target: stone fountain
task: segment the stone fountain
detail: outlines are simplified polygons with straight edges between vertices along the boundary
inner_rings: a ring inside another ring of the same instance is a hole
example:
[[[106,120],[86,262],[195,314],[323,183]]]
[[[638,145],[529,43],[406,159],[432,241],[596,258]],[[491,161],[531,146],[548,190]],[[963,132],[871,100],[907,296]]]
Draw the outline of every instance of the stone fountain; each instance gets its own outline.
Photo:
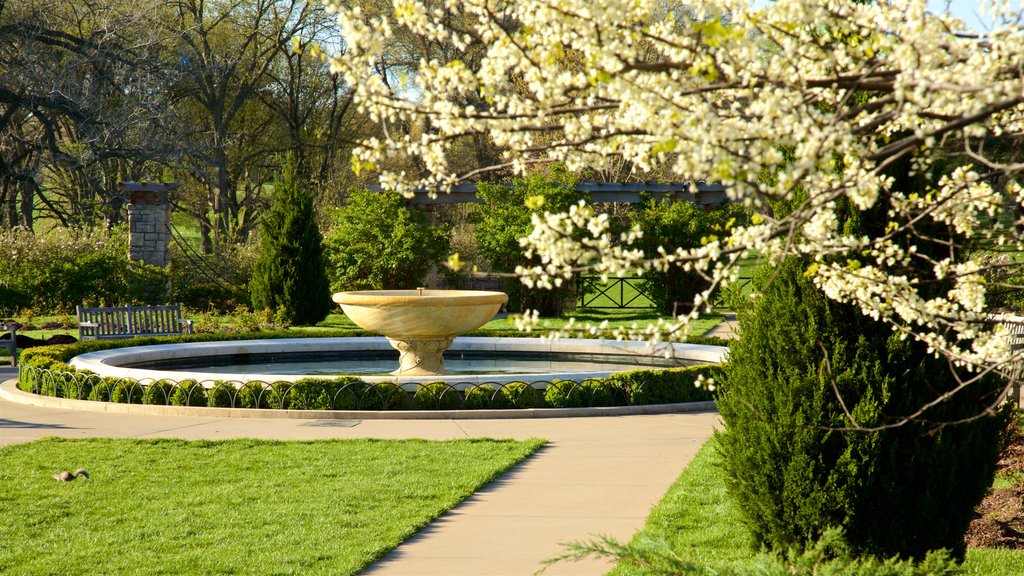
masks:
[[[363,328],[386,336],[390,345],[400,352],[400,367],[390,374],[398,376],[432,376],[446,374],[443,363],[443,354],[451,345],[455,337],[474,330],[491,320],[508,298],[505,293],[467,290],[431,290],[420,288],[414,290],[355,291],[335,293],[333,299],[353,322]]]

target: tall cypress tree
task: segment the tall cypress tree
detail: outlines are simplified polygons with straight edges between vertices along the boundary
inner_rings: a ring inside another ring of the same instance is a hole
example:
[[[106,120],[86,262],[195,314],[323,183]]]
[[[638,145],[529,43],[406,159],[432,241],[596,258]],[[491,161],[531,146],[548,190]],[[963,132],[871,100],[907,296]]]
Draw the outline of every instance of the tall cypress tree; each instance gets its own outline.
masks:
[[[322,237],[316,222],[312,195],[304,190],[300,183],[294,158],[289,154],[282,167],[282,177],[275,182],[273,202],[261,222],[260,250],[249,287],[253,306],[257,309],[283,310],[286,319],[291,323],[303,325],[315,324],[323,320],[330,310],[329,288],[322,243]]]

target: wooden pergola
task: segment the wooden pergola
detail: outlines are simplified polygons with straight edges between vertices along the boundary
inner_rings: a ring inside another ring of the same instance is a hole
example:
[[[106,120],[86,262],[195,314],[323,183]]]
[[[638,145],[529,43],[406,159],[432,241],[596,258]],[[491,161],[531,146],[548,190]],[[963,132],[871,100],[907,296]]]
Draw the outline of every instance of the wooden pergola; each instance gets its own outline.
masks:
[[[724,186],[717,184],[708,184],[703,181],[694,182],[687,181],[668,183],[643,182],[629,183],[605,183],[581,182],[574,185],[577,191],[588,193],[593,202],[609,202],[632,203],[641,202],[641,194],[648,194],[657,199],[669,199],[673,201],[688,201],[703,207],[713,206],[728,201]],[[436,192],[432,198],[429,190],[417,189],[408,204],[430,206],[434,205],[484,202],[477,196],[477,187],[475,183],[464,183],[453,187],[450,192]],[[369,185],[368,190],[381,191],[380,185]]]

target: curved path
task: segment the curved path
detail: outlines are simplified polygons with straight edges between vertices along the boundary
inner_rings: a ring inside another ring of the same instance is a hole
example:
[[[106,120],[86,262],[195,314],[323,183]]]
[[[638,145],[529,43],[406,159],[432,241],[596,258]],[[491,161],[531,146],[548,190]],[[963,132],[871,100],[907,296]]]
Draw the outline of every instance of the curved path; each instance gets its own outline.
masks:
[[[719,423],[716,412],[609,417],[501,420],[304,420],[143,415],[77,411],[27,406],[0,400],[0,445],[25,442],[47,436],[217,439],[245,437],[289,440],[356,437],[445,439],[471,437],[514,438],[546,437],[550,444],[516,468],[467,499],[363,572],[370,575],[526,576],[537,572],[541,561],[560,554],[563,543],[600,534],[626,539],[645,523],[646,516]],[[549,576],[577,574],[591,576],[606,572],[608,564],[597,560],[577,563],[559,562],[544,572]],[[15,377],[15,371],[0,367],[0,381]]]

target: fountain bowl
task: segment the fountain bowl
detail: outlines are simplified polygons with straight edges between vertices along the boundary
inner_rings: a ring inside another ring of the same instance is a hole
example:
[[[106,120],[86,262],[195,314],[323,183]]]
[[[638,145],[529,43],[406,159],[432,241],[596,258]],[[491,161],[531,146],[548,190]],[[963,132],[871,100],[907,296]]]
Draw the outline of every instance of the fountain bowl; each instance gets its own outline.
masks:
[[[474,330],[489,322],[508,300],[507,294],[500,292],[462,290],[426,290],[391,290],[342,292],[334,294],[333,300],[341,306],[347,316],[360,327],[393,338],[407,338],[428,339],[458,336]]]
[[[425,376],[445,374],[442,356],[455,337],[472,331],[486,324],[508,300],[507,294],[500,292],[461,290],[431,290],[420,288],[413,290],[382,290],[341,292],[334,294],[333,299],[350,319],[360,327],[386,336],[391,345],[400,352],[400,367],[392,374],[400,376]]]

